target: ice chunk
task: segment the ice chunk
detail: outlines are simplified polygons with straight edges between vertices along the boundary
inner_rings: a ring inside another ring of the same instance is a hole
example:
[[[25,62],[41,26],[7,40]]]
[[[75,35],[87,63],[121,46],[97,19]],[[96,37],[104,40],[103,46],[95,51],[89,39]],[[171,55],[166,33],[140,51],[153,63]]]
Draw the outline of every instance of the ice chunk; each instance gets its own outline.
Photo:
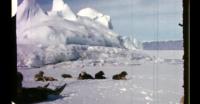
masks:
[[[48,11],[48,15],[55,15],[60,16],[65,19],[67,20],[76,21],[77,21],[77,17],[76,16],[68,5],[69,4],[64,3],[64,1],[62,0],[53,0],[53,4],[52,9],[49,13]]]
[[[103,14],[94,9],[90,8],[85,8],[81,10],[76,14],[79,16],[86,17],[98,22],[99,23],[110,29],[113,29],[113,27],[111,23],[111,19],[110,16]]]

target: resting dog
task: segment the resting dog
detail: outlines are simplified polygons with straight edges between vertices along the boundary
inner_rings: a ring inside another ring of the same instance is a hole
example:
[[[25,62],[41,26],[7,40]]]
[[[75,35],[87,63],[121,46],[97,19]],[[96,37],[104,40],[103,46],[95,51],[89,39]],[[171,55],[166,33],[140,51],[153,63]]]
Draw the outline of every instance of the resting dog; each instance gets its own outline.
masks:
[[[69,74],[62,74],[61,76],[64,78],[71,78],[73,77]]]
[[[47,81],[56,81],[58,80],[54,78],[49,76],[44,76],[44,72],[42,71],[39,72],[39,73],[34,76],[35,81],[44,81],[42,82]]]
[[[106,79],[105,75],[104,77],[104,72],[103,71],[99,71],[99,72],[95,74],[95,79]]]
[[[92,76],[84,71],[80,73],[78,77],[79,80],[90,79],[94,79]]]
[[[113,75],[112,79],[117,80],[127,80],[126,77],[126,75],[128,75],[126,71],[123,71],[119,74]]]

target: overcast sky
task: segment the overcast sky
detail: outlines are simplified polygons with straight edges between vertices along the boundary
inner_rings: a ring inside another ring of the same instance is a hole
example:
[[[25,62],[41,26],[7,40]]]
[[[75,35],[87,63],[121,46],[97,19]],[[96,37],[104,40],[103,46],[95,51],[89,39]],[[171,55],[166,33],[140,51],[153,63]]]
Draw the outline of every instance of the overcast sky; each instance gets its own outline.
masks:
[[[145,41],[149,41],[158,39],[161,40],[182,40],[182,29],[178,24],[178,23],[182,23],[182,0],[64,0],[72,9],[76,14],[80,9],[84,8],[89,7],[93,8],[103,13],[111,16],[112,22],[114,29],[115,32],[121,35],[132,36],[136,37],[138,40]],[[51,8],[50,4],[53,2],[50,0],[38,0],[38,1],[44,10],[47,10]]]

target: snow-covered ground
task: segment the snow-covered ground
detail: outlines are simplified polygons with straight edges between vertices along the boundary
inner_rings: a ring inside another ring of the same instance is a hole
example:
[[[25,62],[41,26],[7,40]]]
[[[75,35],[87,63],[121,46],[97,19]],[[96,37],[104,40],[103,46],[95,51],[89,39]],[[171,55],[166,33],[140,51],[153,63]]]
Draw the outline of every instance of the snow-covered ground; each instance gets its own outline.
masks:
[[[183,94],[183,90],[182,86],[183,82],[183,63],[182,59],[183,51],[143,51],[153,57],[155,56],[155,59],[151,60],[140,61],[140,59],[137,60],[139,64],[120,64],[116,62],[118,64],[113,64],[109,63],[101,65],[88,65],[84,63],[89,63],[85,60],[83,61],[65,62],[49,65],[39,68],[30,69],[18,68],[19,71],[23,73],[24,77],[23,86],[28,87],[34,87],[44,85],[49,82],[34,82],[34,74],[38,73],[40,70],[44,71],[46,75],[52,76],[58,79],[58,81],[50,82],[49,88],[54,88],[65,83],[68,84],[64,90],[61,94],[62,96],[55,99],[55,96],[49,96],[49,101],[42,102],[38,104],[179,104],[180,99]],[[101,70],[103,70],[107,79],[101,80],[77,80],[78,74],[84,70],[94,76],[95,73]],[[112,80],[112,75],[120,72],[124,70],[128,72],[127,80],[115,81],[117,80]],[[63,79],[60,75],[64,73],[70,74],[74,77],[71,79]],[[130,60],[126,62],[130,63]],[[159,58],[156,57],[158,54]]]
[[[142,43],[137,40],[133,37],[124,37],[114,32],[112,29],[110,16],[99,12],[91,8],[82,10],[77,14],[73,12],[67,4],[62,0],[53,0],[52,11],[43,11],[37,1],[38,0],[24,0],[19,6],[17,12],[17,60],[18,70],[24,75],[23,86],[26,87],[35,87],[44,85],[49,82],[38,82],[34,81],[34,75],[41,70],[45,72],[45,75],[55,77],[59,81],[50,82],[50,88],[54,88],[63,84],[67,83],[66,87],[59,97],[55,96],[49,96],[49,100],[39,104],[178,104],[180,99],[183,94],[183,88],[181,87],[183,83],[183,61],[182,59],[183,51],[152,51],[142,50]],[[85,71],[93,75],[101,70],[104,72],[107,79],[101,80],[76,80],[81,71]],[[113,75],[121,72],[122,71],[127,71],[128,73],[127,80],[116,81],[111,79]],[[70,74],[74,77],[70,79],[64,79],[60,76],[65,73]],[[95,14],[95,18],[91,17],[91,14]]]

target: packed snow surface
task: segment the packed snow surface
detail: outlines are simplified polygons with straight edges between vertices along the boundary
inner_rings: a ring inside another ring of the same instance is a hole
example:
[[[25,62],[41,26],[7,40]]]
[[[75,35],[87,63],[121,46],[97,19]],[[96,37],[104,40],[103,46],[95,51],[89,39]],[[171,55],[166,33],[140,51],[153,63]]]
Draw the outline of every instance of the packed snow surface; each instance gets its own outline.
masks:
[[[55,97],[49,96],[49,100],[37,104],[179,104],[180,99],[183,94],[183,88],[181,87],[183,83],[183,64],[175,61],[171,63],[167,61],[158,61],[157,63],[153,60],[139,61],[141,59],[137,59],[138,64],[121,64],[117,60],[115,64],[110,63],[106,63],[102,64],[98,61],[95,66],[91,61],[76,61],[64,62],[57,64],[46,65],[45,67],[29,69],[23,68],[19,68],[19,71],[23,73],[24,77],[23,86],[26,87],[33,87],[45,85],[46,83],[50,83],[49,89],[50,88],[54,89],[57,86],[67,83],[68,84],[62,93],[60,97]],[[105,75],[108,79],[98,80],[77,80],[78,75],[81,71],[85,71],[94,76],[94,74],[100,70],[104,71]],[[182,61],[181,56],[183,53],[183,51],[159,51],[159,57],[164,60],[166,59]],[[40,71],[40,70],[44,71],[46,75],[52,76],[58,79],[58,81],[50,82],[34,82],[34,75]],[[124,70],[128,73],[127,80],[112,80],[112,75],[119,73]],[[64,73],[70,74],[74,77],[71,79],[63,79],[60,75]],[[153,57],[157,57],[157,51],[144,51]],[[124,61],[128,63],[130,63],[133,61]]]

